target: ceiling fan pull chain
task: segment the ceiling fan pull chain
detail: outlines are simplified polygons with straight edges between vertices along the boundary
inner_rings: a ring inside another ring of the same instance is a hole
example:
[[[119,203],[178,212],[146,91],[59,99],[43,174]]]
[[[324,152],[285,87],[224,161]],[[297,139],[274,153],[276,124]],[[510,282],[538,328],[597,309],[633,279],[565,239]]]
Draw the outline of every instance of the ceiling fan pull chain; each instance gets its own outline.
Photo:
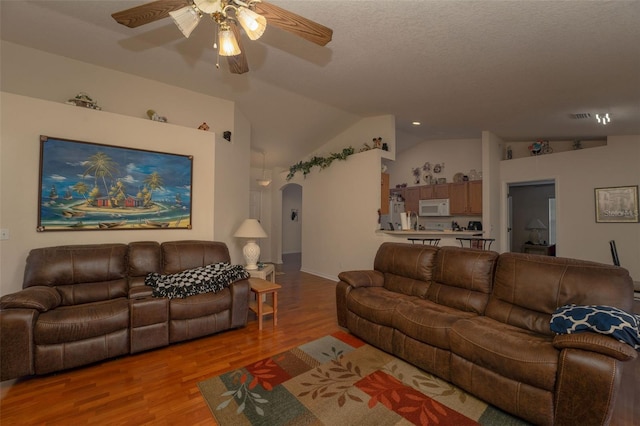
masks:
[[[216,63],[215,65],[218,70],[220,67],[219,62],[219,58],[220,56],[217,42],[218,38],[218,25],[216,22],[215,28],[214,39],[213,48],[215,49],[216,53]]]

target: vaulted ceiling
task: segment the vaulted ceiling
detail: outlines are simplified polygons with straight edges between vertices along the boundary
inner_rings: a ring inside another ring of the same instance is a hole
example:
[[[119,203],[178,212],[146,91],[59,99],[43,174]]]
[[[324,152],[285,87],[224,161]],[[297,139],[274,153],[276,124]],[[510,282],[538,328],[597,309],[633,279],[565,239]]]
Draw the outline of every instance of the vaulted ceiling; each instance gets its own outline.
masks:
[[[385,114],[396,115],[398,150],[432,139],[479,138],[484,129],[510,140],[602,138],[607,135],[640,134],[640,1],[517,1],[297,0],[270,0],[274,4],[334,29],[333,40],[323,48],[271,26],[259,41],[242,39],[251,71],[238,76],[227,72],[225,63],[216,71],[216,55],[212,47],[213,22],[202,23],[187,40],[169,18],[133,29],[115,23],[110,14],[146,2],[142,1],[97,0],[4,0],[0,2],[0,32],[4,40],[235,101],[252,125],[252,150],[267,153],[267,166],[290,166],[361,117]],[[610,113],[613,121],[605,127],[595,122],[595,113]],[[575,119],[572,114],[591,113],[590,119]],[[419,128],[411,125],[414,119],[423,123]],[[257,156],[255,166],[261,166],[262,157]]]

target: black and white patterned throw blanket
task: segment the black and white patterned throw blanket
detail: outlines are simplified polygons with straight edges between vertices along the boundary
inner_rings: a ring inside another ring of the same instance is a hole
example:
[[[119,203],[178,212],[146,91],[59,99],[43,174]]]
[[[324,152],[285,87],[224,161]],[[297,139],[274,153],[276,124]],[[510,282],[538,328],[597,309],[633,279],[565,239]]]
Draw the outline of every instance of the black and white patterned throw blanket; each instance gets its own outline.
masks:
[[[217,293],[237,281],[249,278],[250,274],[246,271],[242,265],[230,265],[229,263],[223,262],[187,270],[174,274],[165,275],[157,273],[151,273],[146,276],[144,284],[153,287],[153,297],[184,298],[194,295],[211,292]]]

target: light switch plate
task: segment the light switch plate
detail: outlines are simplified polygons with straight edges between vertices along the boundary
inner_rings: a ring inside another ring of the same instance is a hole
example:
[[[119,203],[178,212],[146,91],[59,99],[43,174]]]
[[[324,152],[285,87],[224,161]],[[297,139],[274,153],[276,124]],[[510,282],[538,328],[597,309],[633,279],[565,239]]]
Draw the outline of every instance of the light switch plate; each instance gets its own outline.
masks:
[[[9,240],[9,229],[3,228],[4,229],[0,229],[0,240]]]

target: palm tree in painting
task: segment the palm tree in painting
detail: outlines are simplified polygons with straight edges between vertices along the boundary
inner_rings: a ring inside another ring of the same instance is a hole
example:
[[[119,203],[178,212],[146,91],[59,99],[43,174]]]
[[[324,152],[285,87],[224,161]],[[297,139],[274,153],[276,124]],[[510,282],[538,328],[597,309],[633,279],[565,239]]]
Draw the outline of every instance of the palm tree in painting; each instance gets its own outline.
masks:
[[[117,163],[112,160],[106,153],[98,152],[87,159],[89,165],[82,176],[93,175],[95,180],[95,186],[97,186],[97,180],[101,177],[105,190],[105,194],[109,194],[109,188],[106,182],[106,177],[112,178],[117,172]]]
[[[144,181],[145,185],[150,189],[148,201],[150,204],[153,190],[161,189],[163,185],[162,177],[157,173],[159,172],[153,171]],[[146,199],[145,202],[146,204]]]
[[[72,187],[73,191],[74,191],[80,195],[86,200],[86,196],[90,191],[89,187],[83,182],[81,181],[79,182],[78,182]]]

